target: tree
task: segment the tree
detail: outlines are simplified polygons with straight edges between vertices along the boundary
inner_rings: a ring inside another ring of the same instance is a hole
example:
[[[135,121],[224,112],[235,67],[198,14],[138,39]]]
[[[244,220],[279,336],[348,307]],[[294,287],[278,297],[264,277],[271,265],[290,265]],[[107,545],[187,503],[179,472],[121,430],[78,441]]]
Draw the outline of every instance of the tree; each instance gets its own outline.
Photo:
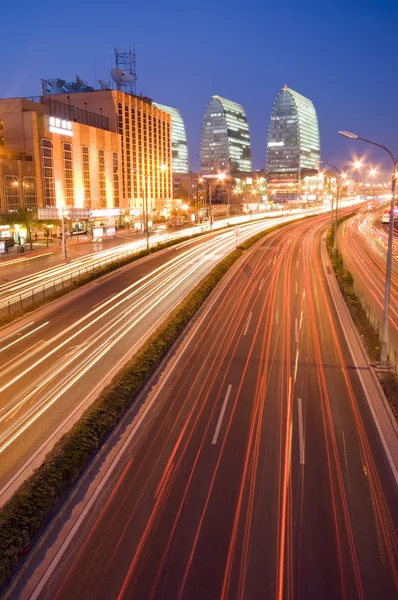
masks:
[[[37,211],[21,211],[23,210],[12,213],[4,213],[0,214],[0,224],[6,224],[11,225],[20,224],[25,226],[27,231],[27,240],[32,250],[32,229],[36,229],[43,230],[45,225],[49,224],[60,226],[61,222],[60,220],[46,220],[46,222],[39,220]]]

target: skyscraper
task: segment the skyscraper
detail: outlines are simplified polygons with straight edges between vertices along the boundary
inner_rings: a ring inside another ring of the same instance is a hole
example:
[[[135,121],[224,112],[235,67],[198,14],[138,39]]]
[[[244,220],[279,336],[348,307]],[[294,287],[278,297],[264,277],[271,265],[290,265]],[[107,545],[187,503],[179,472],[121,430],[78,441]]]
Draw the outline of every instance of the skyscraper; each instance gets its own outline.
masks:
[[[320,145],[318,121],[313,102],[286,86],[280,90],[273,107],[269,131],[267,159],[268,165],[268,189],[276,201],[300,201],[300,182],[303,177],[317,172],[320,158]]]
[[[243,106],[219,96],[215,95],[208,102],[203,119],[200,154],[200,162],[201,172],[205,175],[210,175],[220,171],[237,171],[248,172],[252,171],[250,135],[247,118]]]
[[[185,126],[181,114],[177,109],[160,104],[156,102],[152,102],[153,106],[157,107],[162,111],[170,114],[171,116],[172,157],[172,170],[174,174],[186,174],[189,172],[188,149]]]

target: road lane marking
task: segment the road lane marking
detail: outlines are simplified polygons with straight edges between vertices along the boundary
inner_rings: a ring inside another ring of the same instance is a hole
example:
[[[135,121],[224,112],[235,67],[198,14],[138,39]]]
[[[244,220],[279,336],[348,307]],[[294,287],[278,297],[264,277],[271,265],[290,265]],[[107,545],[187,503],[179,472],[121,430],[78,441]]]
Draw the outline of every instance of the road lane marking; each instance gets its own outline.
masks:
[[[213,445],[217,443],[217,441],[222,422],[226,408],[227,404],[230,394],[232,388],[232,384],[229,384],[227,390],[221,410],[212,441]]]
[[[34,320],[33,322],[31,322],[10,334],[1,339],[1,342],[3,342],[11,337],[15,336],[16,335],[21,331],[25,329],[34,324]]]
[[[92,309],[99,307],[103,304],[107,304],[110,299],[112,298],[116,295],[116,291],[115,293],[103,300],[93,306],[92,305]]]
[[[295,319],[295,340],[297,344],[299,342],[299,338],[298,323],[297,316]]]
[[[295,294],[297,295],[298,288],[298,284],[296,279],[295,286]]]
[[[12,342],[6,346],[0,349],[0,353],[12,346],[18,342],[29,336],[43,327],[49,323],[49,321],[47,321],[39,326],[28,333],[20,337]]]
[[[299,351],[297,348],[295,363],[294,376],[294,383],[296,380],[298,367],[298,363]]]
[[[303,318],[303,311],[301,311],[300,320],[299,330],[301,331],[302,324]]]
[[[139,429],[168,381],[173,375],[175,370],[181,359],[183,354],[195,335],[200,329],[217,302],[229,281],[228,277],[223,285],[215,295],[212,303],[210,303],[207,309],[182,344],[172,362],[171,367],[166,367],[164,378],[157,386],[154,392],[149,393],[148,400],[144,405],[144,410],[134,420],[133,428],[130,432],[108,468],[104,476],[96,487],[92,495],[78,517],[73,526],[64,540],[47,568],[44,569],[43,575],[40,581],[37,585],[29,600],[37,600],[52,574],[55,570],[87,515],[92,508],[106,484],[109,480],[122,457],[130,446]],[[61,431],[67,421],[58,426],[58,431]],[[36,451],[36,455],[46,447],[44,443],[41,448]],[[84,405],[84,401],[74,410],[76,411]],[[0,492],[0,497],[3,493],[4,488]],[[10,486],[8,482],[6,489]],[[16,480],[16,474],[13,479]]]
[[[259,290],[261,290],[263,286],[264,282],[264,278],[263,277],[260,283]]]
[[[52,252],[45,252],[47,253],[43,253],[37,256],[27,258],[17,259],[12,260],[8,261],[3,264],[0,264],[0,267],[6,267],[13,264],[18,263],[25,262],[31,260],[32,260],[43,257],[54,253]]]
[[[305,464],[305,454],[304,435],[303,424],[302,403],[302,399],[298,398],[298,419],[299,441],[299,448],[300,464],[303,465]]]
[[[250,313],[247,320],[244,332],[243,334],[244,336],[247,335],[248,330],[252,316],[252,312],[250,312]]]

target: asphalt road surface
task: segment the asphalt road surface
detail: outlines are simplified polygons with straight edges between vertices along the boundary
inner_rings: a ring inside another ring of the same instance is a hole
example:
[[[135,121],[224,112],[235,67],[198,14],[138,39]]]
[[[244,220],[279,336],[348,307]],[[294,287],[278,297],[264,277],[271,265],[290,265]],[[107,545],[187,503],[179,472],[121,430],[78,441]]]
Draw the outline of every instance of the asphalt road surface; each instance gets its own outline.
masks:
[[[386,209],[368,212],[364,207],[355,217],[343,223],[338,236],[338,247],[344,257],[344,261],[354,278],[356,285],[364,297],[367,304],[381,325],[383,316],[386,263],[386,252],[388,241],[388,225],[382,225],[381,216]],[[390,305],[389,338],[394,349],[398,354],[398,234],[394,232]]]
[[[39,563],[35,574],[25,572],[23,585],[16,588],[11,597],[54,600],[91,599],[297,599],[393,599],[398,595],[398,500],[396,487],[335,312],[320,256],[321,237],[325,227],[319,218],[277,230],[242,260],[219,294],[205,306],[184,340],[185,348],[178,363],[174,355],[169,365],[169,377],[159,394],[140,430],[140,435],[129,444],[120,462],[42,589],[31,587],[32,580],[45,572]],[[74,509],[66,506],[64,520]],[[40,554],[45,557],[48,549],[43,547]]]
[[[197,282],[236,246],[235,230],[231,229],[206,235],[152,255],[93,282],[1,330],[0,357],[0,500],[3,501],[32,468],[41,464],[42,457],[64,429],[68,429],[90,402],[94,400],[105,385],[165,317]],[[243,240],[270,226],[269,221],[241,225],[239,239]]]

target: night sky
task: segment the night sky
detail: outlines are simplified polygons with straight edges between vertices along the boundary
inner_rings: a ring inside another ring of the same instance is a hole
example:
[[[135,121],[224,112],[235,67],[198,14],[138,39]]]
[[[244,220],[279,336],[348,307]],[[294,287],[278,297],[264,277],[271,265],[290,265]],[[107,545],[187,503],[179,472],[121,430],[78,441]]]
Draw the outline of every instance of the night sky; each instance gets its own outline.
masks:
[[[185,2],[177,0],[147,2],[91,0],[77,3],[32,2],[22,0],[8,4],[2,15],[2,40],[0,97],[40,95],[40,78],[60,78],[72,81],[77,74],[91,85],[98,79],[110,80],[109,72],[114,65],[114,48],[127,49],[130,45],[136,48],[138,81],[137,90],[157,101],[178,108],[184,117],[187,130],[191,169],[198,170],[201,123],[206,104],[212,94],[218,94],[243,105],[248,117],[252,140],[253,169],[265,167],[266,140],[272,106],[280,88],[285,84],[311,99],[319,117],[322,159],[343,166],[354,156],[368,155],[369,164],[390,168],[388,159],[370,146],[345,140],[336,134],[338,129],[350,130],[387,146],[398,156],[398,78],[397,74],[398,20],[398,0],[337,0],[323,4],[314,0],[270,2],[266,0]]]

